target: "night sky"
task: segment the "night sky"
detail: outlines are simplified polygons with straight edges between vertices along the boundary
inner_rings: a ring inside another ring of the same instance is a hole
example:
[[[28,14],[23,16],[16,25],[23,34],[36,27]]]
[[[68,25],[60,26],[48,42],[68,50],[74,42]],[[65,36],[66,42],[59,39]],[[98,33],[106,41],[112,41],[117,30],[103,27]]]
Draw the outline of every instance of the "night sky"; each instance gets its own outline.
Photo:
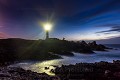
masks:
[[[68,40],[98,40],[98,42],[103,43],[119,43],[120,45],[120,0],[0,0],[0,38],[15,38],[34,39],[44,39],[45,37],[45,32],[43,28],[40,24],[40,23],[49,21],[50,22],[54,24],[54,25],[51,31],[50,32],[50,37],[56,37],[61,39],[64,37]]]

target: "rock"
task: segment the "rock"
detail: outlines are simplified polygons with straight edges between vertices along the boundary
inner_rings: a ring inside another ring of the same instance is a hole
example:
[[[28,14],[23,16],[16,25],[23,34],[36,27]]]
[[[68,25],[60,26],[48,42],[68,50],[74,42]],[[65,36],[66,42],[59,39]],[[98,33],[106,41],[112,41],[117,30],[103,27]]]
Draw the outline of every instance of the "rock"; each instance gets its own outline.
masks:
[[[105,70],[105,74],[103,75],[108,76],[110,76],[108,75],[112,72],[109,70]]]
[[[0,77],[10,77],[10,74],[6,73],[0,73]]]
[[[92,41],[94,42],[88,43],[88,44],[91,49],[97,51],[107,51],[104,49],[111,49],[101,44],[97,45],[99,44],[96,44],[96,41]]]
[[[49,68],[50,67],[45,67],[45,70],[48,70]]]
[[[29,70],[25,70],[21,68],[17,67],[3,67],[1,68],[0,69],[1,69],[0,74],[0,80],[50,80],[50,78],[52,77],[50,76],[45,73],[39,73],[33,72]],[[59,80],[59,79],[54,77],[54,78],[51,79],[52,80],[57,79],[55,80]]]
[[[120,79],[120,72],[116,72],[115,71],[114,76]]]
[[[101,62],[91,63],[77,63],[74,65],[62,65],[61,67],[57,67],[55,70],[55,74],[61,78],[61,80],[65,79],[69,80],[70,79],[75,80],[79,80],[83,79],[88,80],[120,80],[120,64],[118,63],[110,63],[102,61]],[[117,62],[119,62],[118,60]]]

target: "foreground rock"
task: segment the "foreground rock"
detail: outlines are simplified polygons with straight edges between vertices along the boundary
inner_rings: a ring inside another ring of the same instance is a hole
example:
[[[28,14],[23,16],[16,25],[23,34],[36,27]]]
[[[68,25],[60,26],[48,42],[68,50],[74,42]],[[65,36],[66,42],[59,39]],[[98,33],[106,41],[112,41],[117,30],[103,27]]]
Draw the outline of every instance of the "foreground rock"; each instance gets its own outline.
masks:
[[[25,70],[21,68],[13,67],[0,67],[0,80],[60,80],[58,77],[54,76],[50,76],[44,73],[39,73],[33,72],[29,70]]]
[[[56,71],[53,71],[55,74],[61,78],[61,80],[120,80],[120,61],[113,61],[113,63],[111,63],[100,61],[102,62],[90,63],[76,63],[75,65],[71,65],[65,66],[67,65],[63,65],[60,67],[58,67],[54,70]]]
[[[118,59],[117,61],[113,61],[113,63],[103,62],[104,61],[93,63],[77,63],[74,65],[63,65],[60,67],[56,67],[56,69],[55,70],[51,70],[51,72],[53,72],[57,75],[55,76],[50,76],[45,73],[39,73],[33,72],[29,70],[25,70],[21,68],[17,67],[0,67],[0,80],[120,80],[120,62]],[[48,67],[44,67],[47,69],[48,69]]]

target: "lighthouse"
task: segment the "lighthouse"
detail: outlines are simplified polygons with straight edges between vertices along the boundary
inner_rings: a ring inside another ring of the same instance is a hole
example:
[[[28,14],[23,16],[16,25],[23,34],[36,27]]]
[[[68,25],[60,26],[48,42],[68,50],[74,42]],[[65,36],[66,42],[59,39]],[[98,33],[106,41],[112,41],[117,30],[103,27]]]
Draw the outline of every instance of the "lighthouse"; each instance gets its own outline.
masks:
[[[51,29],[52,28],[52,24],[48,23],[46,23],[45,25],[44,23],[44,27],[46,34],[46,39],[49,39],[49,32]]]

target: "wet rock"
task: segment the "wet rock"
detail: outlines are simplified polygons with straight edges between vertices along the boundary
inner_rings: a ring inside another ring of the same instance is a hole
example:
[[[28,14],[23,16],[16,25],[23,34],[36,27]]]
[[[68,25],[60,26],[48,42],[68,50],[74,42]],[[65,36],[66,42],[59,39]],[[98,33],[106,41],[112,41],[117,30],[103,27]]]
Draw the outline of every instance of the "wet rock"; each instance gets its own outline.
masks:
[[[69,80],[70,79],[75,80],[79,80],[83,79],[88,80],[120,80],[120,66],[119,62],[120,62],[118,59],[117,61],[115,61],[112,63],[104,62],[104,61],[93,63],[77,63],[74,65],[62,65],[61,67],[57,67],[55,70],[55,74],[61,78],[62,80],[65,79]]]
[[[39,73],[33,72],[29,70],[25,70],[21,68],[15,67],[0,67],[1,71],[0,72],[0,80],[58,80],[60,79],[53,77],[55,78],[51,78],[51,76],[50,76],[45,73]]]
[[[6,73],[0,73],[0,77],[10,77],[10,74]]]
[[[49,68],[50,67],[45,67],[45,70],[48,70]]]

